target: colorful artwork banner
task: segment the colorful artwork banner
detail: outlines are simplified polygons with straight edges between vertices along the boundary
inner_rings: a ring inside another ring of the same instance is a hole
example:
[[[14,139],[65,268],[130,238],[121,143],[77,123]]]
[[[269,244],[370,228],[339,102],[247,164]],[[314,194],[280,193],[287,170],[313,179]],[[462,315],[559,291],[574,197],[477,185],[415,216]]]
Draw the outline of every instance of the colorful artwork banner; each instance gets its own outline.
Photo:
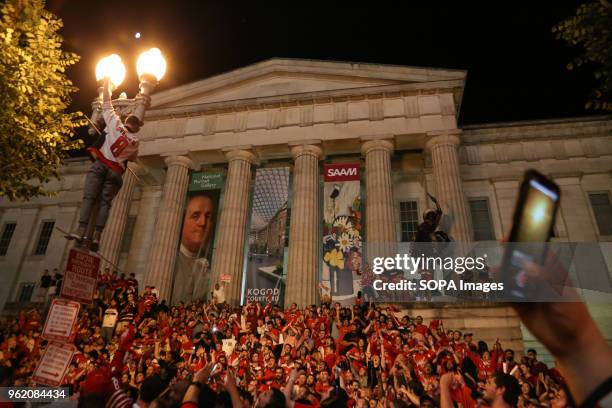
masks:
[[[324,164],[324,179],[323,200],[324,220],[323,231],[322,250],[323,262],[321,277],[321,286],[322,301],[329,300],[340,302],[345,305],[353,304],[360,288],[362,265],[362,215],[361,208],[360,163]]]

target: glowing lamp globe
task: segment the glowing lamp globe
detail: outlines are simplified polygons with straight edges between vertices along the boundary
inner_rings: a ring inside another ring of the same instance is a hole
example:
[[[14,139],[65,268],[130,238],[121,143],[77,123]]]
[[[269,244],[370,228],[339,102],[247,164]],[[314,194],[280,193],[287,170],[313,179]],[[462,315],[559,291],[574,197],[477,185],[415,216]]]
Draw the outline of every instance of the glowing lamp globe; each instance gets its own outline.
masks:
[[[161,80],[166,71],[166,61],[158,48],[152,48],[140,54],[140,55],[137,61],[137,72],[140,79],[143,80],[153,78],[157,81]]]
[[[102,80],[106,77],[109,77],[112,85],[116,88],[122,83],[125,77],[126,73],[125,67],[120,58],[117,54],[113,54],[108,56],[101,59],[98,63],[96,67],[96,78],[98,81]]]

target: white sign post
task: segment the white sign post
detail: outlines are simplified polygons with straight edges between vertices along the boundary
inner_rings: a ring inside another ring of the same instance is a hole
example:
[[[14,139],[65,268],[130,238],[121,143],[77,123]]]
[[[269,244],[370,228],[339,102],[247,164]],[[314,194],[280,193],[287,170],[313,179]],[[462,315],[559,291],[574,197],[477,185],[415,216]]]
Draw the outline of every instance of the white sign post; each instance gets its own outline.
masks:
[[[49,343],[32,376],[32,380],[38,384],[43,384],[52,387],[56,387],[60,385],[67,371],[76,349],[75,345],[69,344],[53,343]]]
[[[51,341],[55,341],[64,343],[70,341],[76,321],[77,321],[80,305],[78,302],[62,299],[53,299],[42,333],[42,338]]]

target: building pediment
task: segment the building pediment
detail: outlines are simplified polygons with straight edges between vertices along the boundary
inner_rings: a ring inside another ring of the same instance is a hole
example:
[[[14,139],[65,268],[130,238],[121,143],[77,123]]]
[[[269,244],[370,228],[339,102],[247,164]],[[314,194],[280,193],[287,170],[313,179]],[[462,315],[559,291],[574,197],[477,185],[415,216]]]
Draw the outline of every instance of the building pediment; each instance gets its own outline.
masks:
[[[337,91],[355,91],[359,89],[376,88],[411,84],[445,82],[462,83],[465,79],[466,71],[394,66],[386,65],[287,59],[271,59],[236,70],[157,93],[153,97],[152,110],[207,104],[217,104],[225,102],[287,96],[314,95]]]

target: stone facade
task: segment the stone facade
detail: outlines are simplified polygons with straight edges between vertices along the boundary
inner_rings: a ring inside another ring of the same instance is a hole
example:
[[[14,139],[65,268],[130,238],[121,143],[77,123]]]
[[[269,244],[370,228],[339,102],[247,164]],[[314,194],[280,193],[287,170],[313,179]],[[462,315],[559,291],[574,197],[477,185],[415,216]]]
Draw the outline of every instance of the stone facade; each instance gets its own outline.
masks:
[[[156,283],[165,295],[172,282],[173,257],[178,244],[178,227],[190,170],[226,168],[226,178],[212,265],[213,276],[234,275],[227,299],[238,303],[247,227],[248,196],[254,167],[283,162],[292,167],[292,186],[286,302],[309,303],[315,301],[319,268],[321,163],[353,158],[362,162],[366,195],[366,243],[369,237],[381,242],[401,239],[400,202],[415,201],[418,217],[430,205],[425,192],[436,194],[453,225],[448,229],[457,240],[468,242],[474,238],[468,200],[478,198],[487,200],[495,240],[508,234],[520,179],[525,169],[534,168],[553,178],[561,186],[563,199],[555,231],[555,240],[582,241],[611,241],[612,237],[600,235],[588,195],[592,192],[612,193],[612,117],[598,117],[491,124],[458,128],[457,121],[466,75],[466,71],[302,60],[274,59],[155,94],[140,134],[140,154],[114,206],[102,244],[102,252],[127,273],[134,272],[140,283]],[[49,183],[49,188],[58,191],[57,197],[36,199],[24,204],[0,201],[0,227],[14,221],[17,225],[6,254],[0,257],[3,284],[0,288],[0,309],[5,302],[18,300],[22,283],[37,282],[44,268],[64,267],[70,244],[54,229],[45,255],[33,255],[43,221],[52,220],[65,231],[76,227],[83,185],[89,162],[85,159],[70,159],[62,169],[62,179]],[[133,217],[132,241],[125,252],[119,242],[129,218]]]

